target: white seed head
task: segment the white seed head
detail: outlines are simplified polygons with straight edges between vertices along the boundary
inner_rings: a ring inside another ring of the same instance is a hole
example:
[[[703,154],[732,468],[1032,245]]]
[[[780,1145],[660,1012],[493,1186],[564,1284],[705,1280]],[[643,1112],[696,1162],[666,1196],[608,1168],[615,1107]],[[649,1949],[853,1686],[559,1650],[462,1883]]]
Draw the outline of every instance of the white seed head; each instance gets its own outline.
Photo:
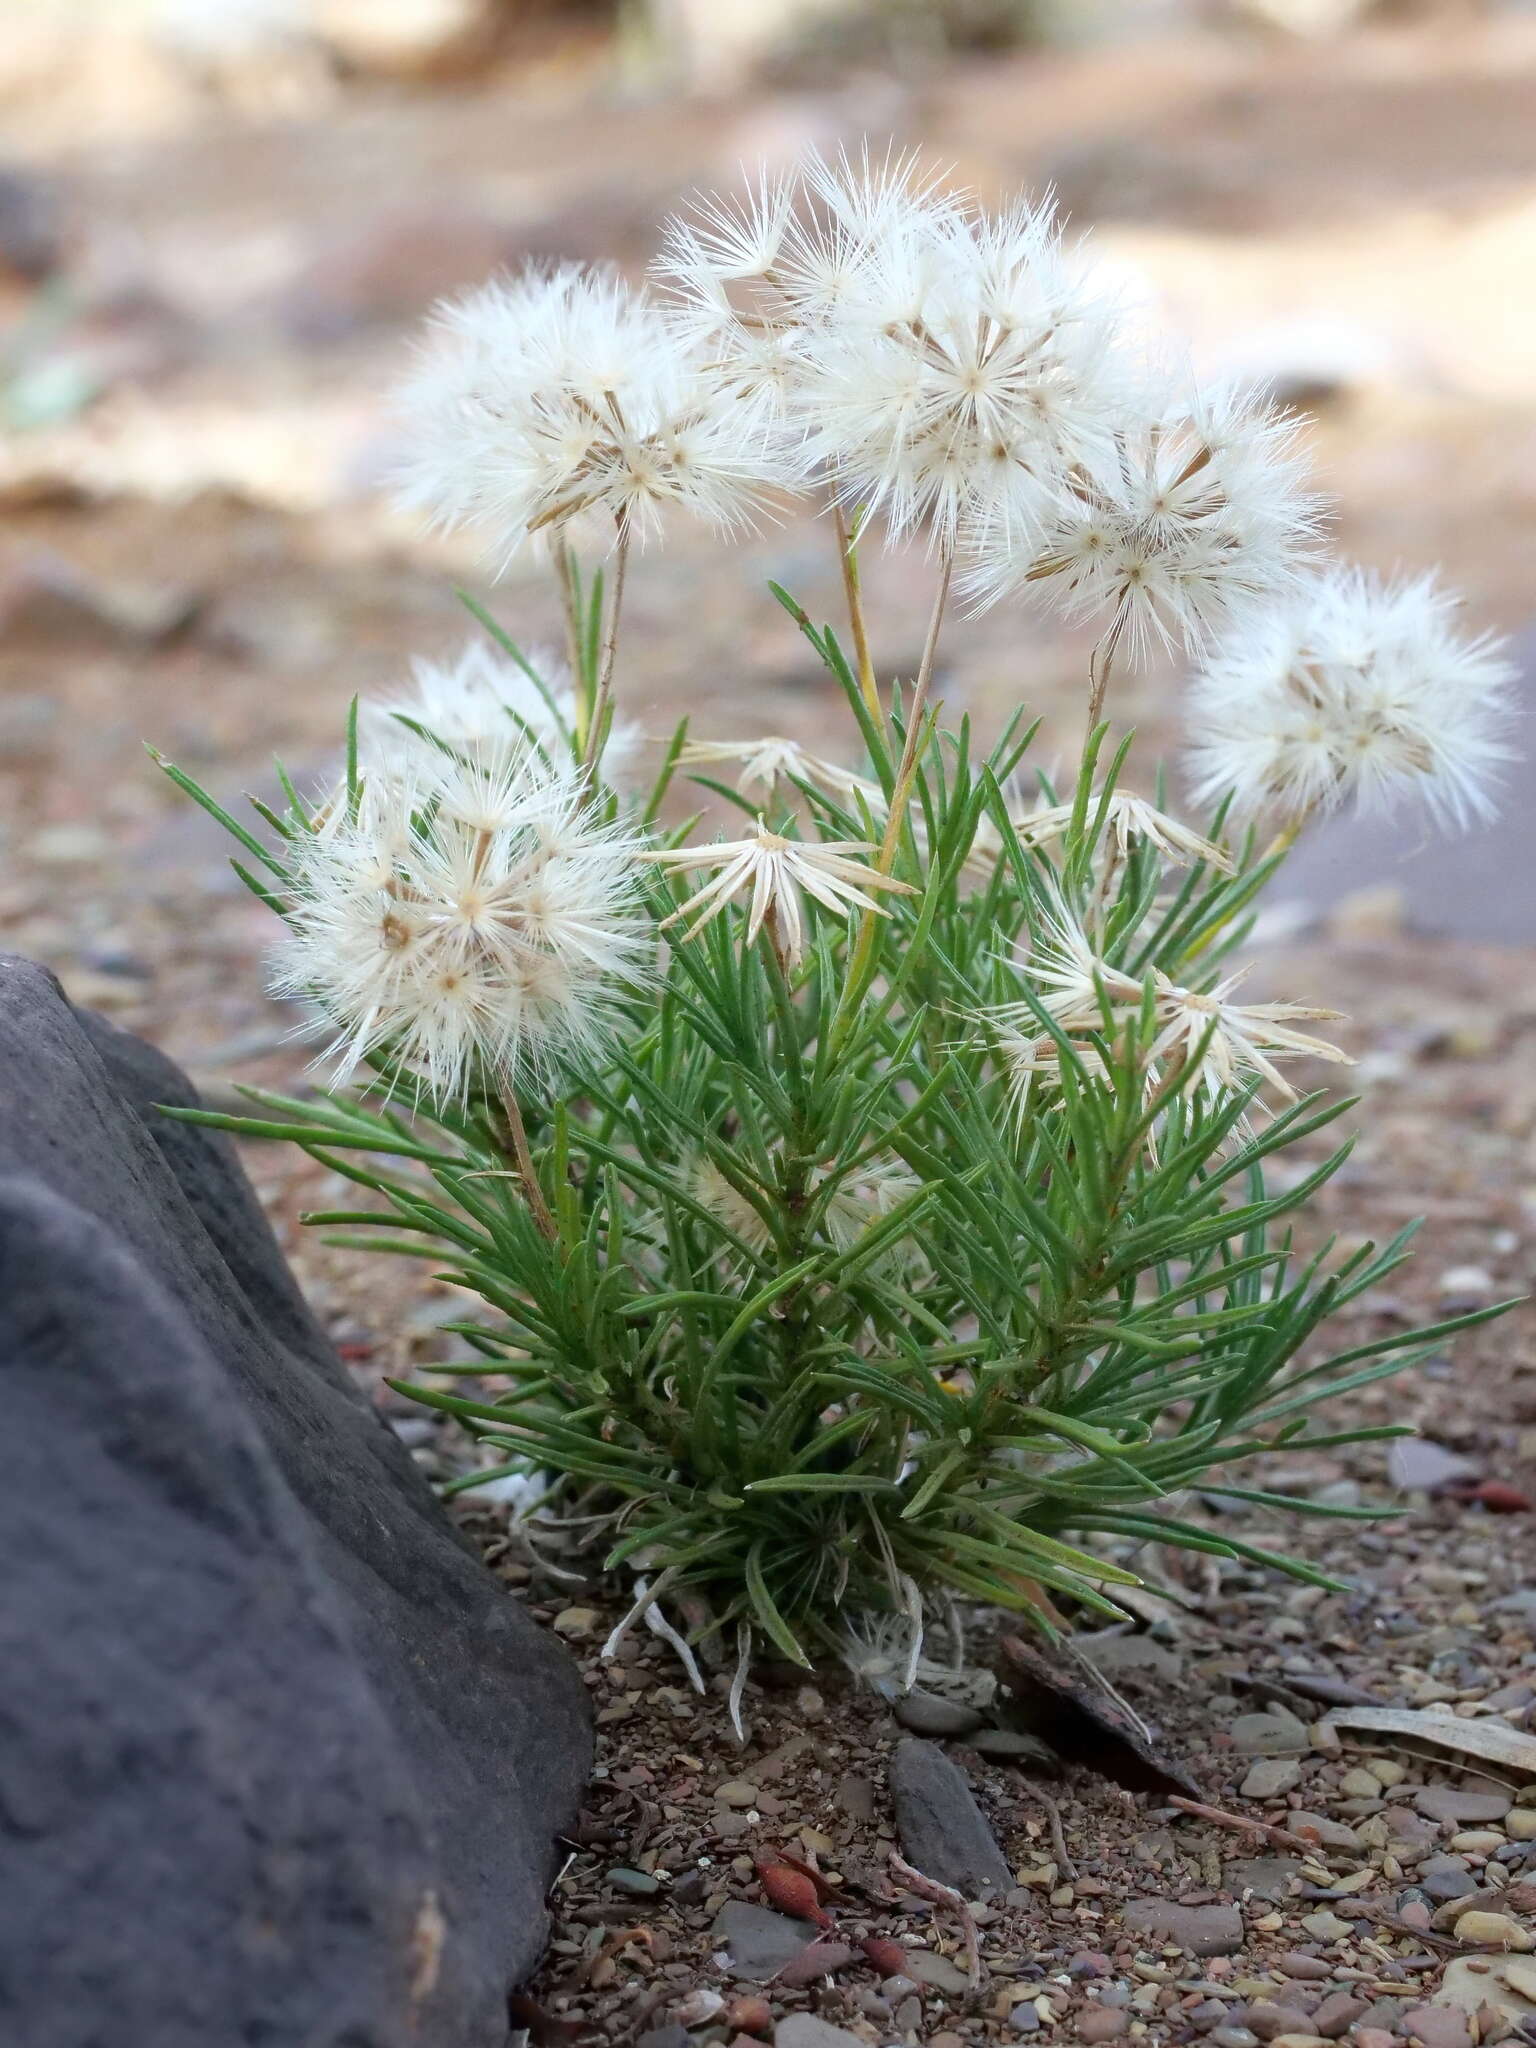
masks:
[[[849,503],[881,509],[895,534],[926,525],[938,542],[1014,559],[1038,540],[1065,477],[1077,465],[1104,461],[1128,385],[1115,352],[1115,310],[1063,248],[1049,205],[1019,204],[996,216],[927,189],[877,193],[846,210],[855,253],[834,303],[807,335],[796,405],[806,430],[806,455]],[[856,240],[865,220],[881,222]]]
[[[1017,973],[1034,985],[1037,1002],[1055,1024],[1065,1031],[1102,1029],[1105,1004],[1139,1004],[1143,995],[1140,981],[1102,959],[1082,925],[1062,901],[1040,906],[1027,955],[1015,962]],[[998,1005],[986,1014],[999,1024],[1011,1025],[1025,1034],[1038,1034],[1039,1018],[1029,1001]]]
[[[329,1054],[344,1072],[378,1055],[413,1075],[438,1099],[461,1100],[476,1083],[522,1085],[569,1058],[597,1060],[616,1025],[624,987],[646,979],[652,945],[637,907],[640,842],[624,828],[594,822],[577,772],[553,767],[527,748],[514,756],[416,758],[369,772],[355,816],[342,797],[331,805],[324,828],[292,844],[295,900],[277,963],[275,990],[310,1002],[331,1034]]]
[[[1364,810],[1380,810],[1416,797],[1442,826],[1463,827],[1493,814],[1499,774],[1514,757],[1509,741],[1514,673],[1500,641],[1459,631],[1455,603],[1429,576],[1389,582],[1365,571],[1344,569],[1317,578],[1220,645],[1191,690],[1187,721],[1191,780],[1197,801],[1215,803],[1230,794],[1240,816],[1269,812],[1291,823],[1354,800]]]
[[[1330,1043],[1295,1029],[1296,1021],[1340,1019],[1338,1011],[1283,1002],[1252,1005],[1236,1004],[1231,997],[1248,970],[1241,970],[1205,992],[1178,986],[1160,971],[1155,973],[1156,1014],[1160,1029],[1150,1056],[1153,1067],[1181,1069],[1187,1086],[1215,1101],[1257,1076],[1290,1100],[1297,1093],[1276,1065],[1277,1060],[1308,1057],[1349,1064],[1349,1056]]]
[[[588,516],[621,523],[639,542],[655,536],[669,511],[684,511],[727,531],[749,524],[788,473],[770,443],[765,418],[721,377],[675,316],[631,290],[616,273],[568,266],[491,284],[438,311],[434,333],[399,403],[409,442],[401,480],[406,500],[445,526],[475,525],[504,556],[530,536]]]
[[[1317,506],[1304,490],[1294,424],[1268,411],[1252,396],[1225,391],[1165,396],[1123,416],[1106,454],[1081,461],[1067,478],[1039,546],[1030,554],[988,543],[976,550],[967,580],[974,594],[987,599],[1012,591],[1031,591],[1072,619],[1100,624],[1105,657],[1120,649],[1137,660],[1155,646],[1201,647],[1293,583],[1313,539]]]
[[[836,917],[845,917],[855,908],[879,915],[889,914],[871,892],[914,894],[913,886],[866,865],[876,848],[867,842],[803,840],[773,831],[760,818],[756,831],[746,839],[650,852],[643,857],[674,873],[713,868],[712,878],[674,912],[661,929],[693,916],[685,936],[694,937],[738,897],[748,898],[749,912],[745,938],[750,945],[766,923],[770,923],[776,945],[786,959],[797,960],[804,950],[804,899],[809,898]]]
[[[515,760],[534,742],[557,766],[573,758],[577,700],[564,659],[545,649],[530,649],[521,665],[485,638],[469,640],[456,656],[445,661],[412,660],[413,689],[397,698],[374,700],[360,707],[360,727],[372,757],[390,766],[424,751],[430,759],[445,748],[473,754],[483,765],[498,755]],[[610,733],[602,763],[605,780],[621,788],[629,780],[645,736],[634,722],[617,721]],[[413,728],[420,726],[432,737],[424,740]]]
[[[1100,791],[1089,796],[1086,815],[1090,821],[1102,805],[1105,811],[1104,830],[1121,860],[1128,856],[1137,840],[1145,841],[1175,865],[1204,862],[1230,873],[1233,861],[1222,849],[1135,793],[1116,786],[1105,799]],[[1065,835],[1076,812],[1072,802],[1041,808],[1012,821],[1022,845],[1046,844]]]
[[[736,787],[743,792],[753,788],[768,796],[784,782],[807,784],[847,803],[860,796],[876,814],[885,811],[885,794],[877,783],[846,767],[810,753],[800,742],[784,736],[766,736],[756,739],[737,741],[686,741],[679,757],[680,766],[731,764],[737,766]]]

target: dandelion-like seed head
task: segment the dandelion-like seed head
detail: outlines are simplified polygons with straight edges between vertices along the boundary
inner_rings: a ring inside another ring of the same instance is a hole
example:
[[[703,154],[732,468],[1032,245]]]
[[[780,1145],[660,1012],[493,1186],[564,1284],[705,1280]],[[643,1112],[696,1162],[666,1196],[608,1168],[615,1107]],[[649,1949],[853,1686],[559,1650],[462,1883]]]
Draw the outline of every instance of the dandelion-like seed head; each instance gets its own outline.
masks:
[[[405,499],[445,526],[478,526],[504,556],[533,534],[562,532],[578,519],[596,518],[640,541],[656,536],[669,512],[684,511],[726,531],[749,524],[788,475],[758,411],[746,406],[675,317],[609,271],[567,266],[490,284],[439,311],[433,334],[399,404],[409,437],[402,478]]]
[[[695,1200],[754,1253],[764,1252],[771,1241],[771,1232],[759,1209],[709,1157],[701,1155],[694,1160],[689,1174],[690,1188]]]
[[[1103,959],[1079,920],[1063,901],[1057,900],[1040,907],[1028,952],[1015,962],[1016,971],[1034,986],[1036,999],[1049,1018],[1064,1031],[1102,1029],[1105,1003],[1140,1003],[1143,991],[1140,981]],[[986,1014],[1004,1024],[1012,1024],[1026,1034],[1036,1031],[1039,1017],[1028,1001],[997,1006]]]
[[[373,757],[392,765],[425,751],[428,759],[449,750],[472,755],[482,766],[501,756],[510,762],[525,754],[531,741],[556,764],[572,757],[578,704],[566,662],[555,653],[534,647],[520,663],[485,639],[476,637],[449,660],[412,662],[413,688],[397,698],[373,700],[361,706],[361,728]],[[602,757],[604,779],[621,788],[630,780],[644,737],[638,724],[615,721]]]
[[[1137,841],[1145,841],[1173,864],[1205,863],[1229,872],[1233,868],[1231,858],[1210,840],[1186,826],[1135,793],[1116,786],[1105,799],[1098,791],[1089,796],[1086,815],[1091,819],[1102,804],[1105,812],[1105,832],[1120,859],[1128,857]],[[1058,839],[1066,833],[1076,812],[1072,803],[1044,807],[1013,821],[1018,836],[1024,845],[1039,845]]]
[[[927,186],[846,206],[853,235],[868,218],[886,222],[859,244],[835,304],[811,330],[797,401],[809,458],[849,503],[880,509],[898,535],[926,525],[940,546],[1015,558],[1039,538],[1063,479],[1078,465],[1104,462],[1128,385],[1116,348],[1116,311],[1077,260],[1066,255],[1050,206],[1021,202],[995,216]]]
[[[1514,757],[1508,741],[1514,671],[1498,639],[1460,632],[1453,599],[1429,576],[1388,582],[1366,571],[1343,569],[1318,578],[1218,648],[1190,693],[1191,778],[1197,800],[1211,803],[1230,794],[1240,815],[1270,812],[1291,823],[1354,801],[1365,810],[1380,810],[1417,797],[1439,824],[1459,828],[1493,815],[1499,774]]]
[[[311,1002],[331,1034],[329,1054],[343,1071],[378,1057],[417,1079],[437,1099],[460,1100],[476,1085],[522,1085],[567,1059],[598,1061],[616,1024],[623,989],[647,978],[651,942],[638,908],[638,840],[623,827],[593,821],[580,777],[525,749],[520,755],[413,761],[369,773],[357,810],[337,801],[323,829],[293,843],[295,899],[274,977],[277,993]]]
[[[1140,659],[1154,646],[1202,647],[1293,583],[1312,542],[1318,510],[1303,486],[1294,424],[1238,391],[1178,395],[1126,410],[1103,453],[1079,462],[1067,476],[1038,547],[1029,553],[987,542],[976,551],[969,573],[970,588],[984,599],[1027,588],[1051,603],[1068,618],[1100,623],[1105,659],[1118,650]]]

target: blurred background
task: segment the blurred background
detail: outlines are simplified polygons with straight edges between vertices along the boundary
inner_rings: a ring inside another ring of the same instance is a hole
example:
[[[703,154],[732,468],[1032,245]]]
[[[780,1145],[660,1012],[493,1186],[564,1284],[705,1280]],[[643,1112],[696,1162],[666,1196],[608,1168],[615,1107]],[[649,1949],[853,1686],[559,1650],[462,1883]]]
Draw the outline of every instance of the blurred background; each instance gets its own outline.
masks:
[[[861,137],[921,144],[988,196],[1049,184],[1127,290],[1190,339],[1201,368],[1264,377],[1302,414],[1342,551],[1385,568],[1443,564],[1479,621],[1523,633],[1536,604],[1536,8],[1489,0],[263,0],[3,0],[0,67],[0,943],[44,958],[74,994],[161,1041],[221,1101],[236,1078],[293,1083],[305,1060],[258,978],[270,920],[229,875],[220,834],[155,775],[140,746],[148,738],[230,800],[271,789],[271,753],[311,778],[333,757],[349,697],[398,689],[411,653],[445,653],[470,630],[452,586],[473,587],[524,641],[559,640],[547,594],[520,565],[494,586],[472,544],[428,539],[389,506],[390,391],[431,302],[527,256],[608,257],[643,267],[661,217],[692,189]],[[1446,1259],[1463,1223],[1500,1224],[1511,1255],[1536,1217],[1536,909],[1529,810],[1518,780],[1506,825],[1447,849],[1343,829],[1302,852],[1274,933],[1322,950],[1277,957],[1294,990],[1344,1007],[1378,1110],[1360,1171],[1396,1181],[1420,1155],[1446,1209]],[[819,616],[838,617],[838,581],[826,522],[805,519],[732,550],[683,534],[631,576],[620,709],[659,734],[685,709],[701,734],[833,736],[843,707],[762,584],[782,580]],[[1062,754],[1080,728],[1088,642],[1006,607],[948,630],[941,691],[991,724],[1022,698],[1046,714],[1045,758]],[[912,673],[931,593],[924,563],[871,553],[866,572],[881,671]],[[1142,726],[1142,778],[1177,737],[1176,677],[1119,684],[1113,708]],[[267,1148],[258,1178],[276,1213],[290,1214],[309,1166]]]

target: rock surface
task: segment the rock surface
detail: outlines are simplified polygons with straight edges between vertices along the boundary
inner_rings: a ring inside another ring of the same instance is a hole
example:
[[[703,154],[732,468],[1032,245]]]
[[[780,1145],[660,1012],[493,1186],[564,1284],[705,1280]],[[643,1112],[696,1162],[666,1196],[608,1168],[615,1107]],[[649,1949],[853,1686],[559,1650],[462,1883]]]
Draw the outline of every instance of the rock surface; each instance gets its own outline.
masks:
[[[1238,1907],[1223,1904],[1189,1905],[1163,1899],[1136,1899],[1127,1904],[1122,1917],[1127,1928],[1176,1944],[1197,1956],[1229,1955],[1242,1946],[1243,1922]]]
[[[904,1857],[927,1876],[958,1890],[968,1899],[983,1899],[1012,1888],[1013,1876],[961,1770],[932,1742],[908,1736],[898,1743],[890,1767],[890,1787]]]
[[[729,1901],[723,1906],[711,1929],[712,1943],[729,1953],[732,1975],[749,1981],[767,1982],[817,1938],[815,1925],[743,1901]]]
[[[0,1621],[0,1889],[0,2035],[16,2048],[86,2048],[110,2012],[115,2038],[174,2048],[263,2040],[378,2048],[435,2040],[502,2048],[508,1989],[540,1953],[554,1834],[571,1816],[591,1757],[584,1693],[574,1668],[462,1546],[403,1449],[358,1398],[296,1291],[226,1140],[156,1115],[152,1103],[190,1099],[184,1077],[146,1046],[69,1007],[52,978],[25,960],[0,957],[0,1368],[7,1428],[0,1528],[8,1585]]]

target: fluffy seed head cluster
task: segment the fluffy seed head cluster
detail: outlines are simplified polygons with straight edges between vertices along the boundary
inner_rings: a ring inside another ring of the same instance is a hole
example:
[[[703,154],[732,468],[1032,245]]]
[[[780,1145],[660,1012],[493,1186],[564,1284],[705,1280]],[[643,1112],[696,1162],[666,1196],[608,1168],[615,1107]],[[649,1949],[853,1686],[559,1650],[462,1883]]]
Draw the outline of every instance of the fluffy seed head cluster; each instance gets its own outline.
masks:
[[[623,986],[645,977],[649,947],[637,906],[637,843],[626,828],[595,822],[578,773],[550,765],[529,747],[511,756],[499,748],[488,756],[410,760],[369,773],[355,808],[338,796],[314,831],[292,843],[294,900],[277,965],[276,990],[312,1003],[332,1035],[329,1051],[343,1071],[379,1055],[416,1078],[437,1100],[460,1100],[477,1083],[497,1087],[542,1078],[561,1059],[599,1059]]]
[[[1135,659],[1155,645],[1200,648],[1293,582],[1315,529],[1315,503],[1304,490],[1293,425],[1242,393],[1175,394],[1139,414],[1130,407],[1103,452],[1075,463],[1054,495],[1039,544],[1026,552],[992,537],[983,545],[969,579],[984,598],[1032,587],[1070,618],[1101,625],[1106,655],[1122,647]]]
[[[1440,823],[1463,826],[1492,813],[1498,772],[1512,757],[1507,741],[1514,672],[1495,639],[1459,632],[1452,599],[1429,577],[1388,582],[1364,571],[1345,569],[1315,579],[1287,602],[1254,619],[1215,653],[1194,685],[1189,701],[1190,769],[1197,800],[1214,802],[1230,794],[1240,815],[1270,812],[1289,822],[1337,808],[1353,797],[1362,808],[1377,810],[1416,796]]]
[[[360,727],[374,759],[394,768],[412,760],[440,758],[444,748],[471,754],[483,770],[494,761],[513,762],[533,744],[556,763],[571,757],[577,713],[576,696],[565,661],[548,651],[531,649],[520,664],[483,637],[475,637],[448,661],[413,660],[413,689],[397,698],[375,700],[361,706]],[[612,784],[624,784],[643,743],[643,734],[633,722],[617,721],[603,752],[603,775]]]
[[[994,212],[944,187],[912,157],[861,157],[761,179],[740,198],[708,198],[668,225],[655,271],[660,301],[611,274],[570,265],[494,283],[445,309],[404,398],[406,497],[445,525],[478,525],[501,552],[589,515],[644,540],[676,509],[730,530],[750,522],[777,489],[829,492],[897,537],[922,530],[955,562],[978,605],[1015,592],[1046,599],[1137,654],[1157,640],[1199,645],[1284,585],[1311,532],[1313,509],[1300,487],[1290,429],[1242,393],[1193,394],[1131,346],[1112,295],[1062,235],[1050,202],[1019,199]]]
[[[445,526],[473,525],[505,556],[539,532],[558,533],[590,514],[642,541],[654,535],[669,512],[682,510],[727,531],[748,522],[786,473],[767,439],[763,416],[721,378],[673,315],[608,271],[567,266],[490,284],[439,311],[434,332],[399,406],[409,436],[401,481],[406,499]]]

